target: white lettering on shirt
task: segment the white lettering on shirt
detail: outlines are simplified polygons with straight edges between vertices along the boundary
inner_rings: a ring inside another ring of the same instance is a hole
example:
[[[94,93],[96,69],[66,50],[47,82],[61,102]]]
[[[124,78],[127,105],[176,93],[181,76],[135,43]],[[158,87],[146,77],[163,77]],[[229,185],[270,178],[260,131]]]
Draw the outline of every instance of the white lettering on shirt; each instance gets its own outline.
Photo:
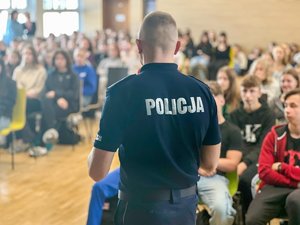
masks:
[[[152,99],[145,99],[146,111],[147,115],[150,116],[155,112],[159,115],[173,115],[191,113],[195,113],[204,112],[204,108],[203,103],[201,97],[190,97],[190,101],[187,101],[187,99],[181,97],[177,99],[160,98]]]

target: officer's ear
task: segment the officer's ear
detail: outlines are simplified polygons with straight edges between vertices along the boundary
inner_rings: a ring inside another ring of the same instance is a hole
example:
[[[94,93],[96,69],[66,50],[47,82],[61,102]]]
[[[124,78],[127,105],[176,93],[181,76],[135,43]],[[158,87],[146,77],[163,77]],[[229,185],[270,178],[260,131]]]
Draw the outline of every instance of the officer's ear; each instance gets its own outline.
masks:
[[[140,39],[136,39],[136,44],[138,49],[138,53],[141,54],[142,52],[142,47],[141,40]]]
[[[181,42],[179,41],[177,41],[175,50],[174,55],[176,55],[180,48],[181,44]]]

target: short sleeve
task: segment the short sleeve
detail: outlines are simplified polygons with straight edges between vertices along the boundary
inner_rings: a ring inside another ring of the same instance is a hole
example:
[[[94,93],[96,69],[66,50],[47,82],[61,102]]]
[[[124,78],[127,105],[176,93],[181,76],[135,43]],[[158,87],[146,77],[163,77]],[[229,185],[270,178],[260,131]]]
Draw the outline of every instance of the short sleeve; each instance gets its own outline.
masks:
[[[242,145],[243,143],[241,133],[239,129],[235,126],[231,124],[230,135],[229,134],[230,139],[230,143],[229,141],[230,146],[228,146],[228,149],[231,150],[235,150],[242,151]]]
[[[99,130],[94,142],[94,147],[100,149],[109,151],[114,152],[118,149],[121,144],[123,137],[123,132],[122,125],[124,122],[121,107],[121,102],[122,104],[121,98],[122,96],[116,93],[112,94],[112,92],[108,90],[106,94],[106,97],[99,126]]]
[[[217,113],[217,109],[215,101],[211,94],[210,95],[210,102],[211,108],[209,117],[210,119],[209,125],[205,136],[203,141],[203,145],[215,145],[220,143],[221,141],[220,129],[219,127]]]

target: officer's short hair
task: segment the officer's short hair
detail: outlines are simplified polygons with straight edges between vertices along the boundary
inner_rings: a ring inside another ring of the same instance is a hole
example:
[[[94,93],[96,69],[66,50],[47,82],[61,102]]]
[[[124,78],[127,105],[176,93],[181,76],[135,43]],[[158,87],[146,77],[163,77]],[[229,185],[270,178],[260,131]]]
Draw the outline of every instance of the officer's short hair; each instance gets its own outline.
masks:
[[[297,89],[294,89],[286,93],[286,95],[284,97],[284,101],[285,101],[291,96],[296,95],[300,95],[300,88],[295,88]]]
[[[242,87],[247,88],[258,87],[259,89],[261,85],[261,81],[256,76],[250,75],[248,75],[242,80],[241,85]]]
[[[157,11],[149,14],[145,17],[141,26],[139,35],[139,39],[143,40],[144,41],[151,47],[158,47],[162,49],[164,51],[168,51],[174,48],[174,43],[176,43],[178,39],[178,32],[176,23],[172,16],[170,14],[163,12]]]
[[[209,86],[211,93],[215,96],[217,96],[222,95],[223,97],[223,92],[221,86],[215,81],[208,81],[207,84]]]

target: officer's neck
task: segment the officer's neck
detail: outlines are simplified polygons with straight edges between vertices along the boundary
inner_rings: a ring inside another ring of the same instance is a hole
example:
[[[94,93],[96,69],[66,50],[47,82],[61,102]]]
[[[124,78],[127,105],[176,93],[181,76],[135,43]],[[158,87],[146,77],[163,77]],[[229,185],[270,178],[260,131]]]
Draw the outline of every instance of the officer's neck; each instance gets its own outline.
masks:
[[[157,50],[151,52],[147,52],[143,54],[144,58],[144,64],[153,63],[174,63],[174,56],[173,52],[166,52],[168,53],[163,52],[159,49],[155,49]]]

